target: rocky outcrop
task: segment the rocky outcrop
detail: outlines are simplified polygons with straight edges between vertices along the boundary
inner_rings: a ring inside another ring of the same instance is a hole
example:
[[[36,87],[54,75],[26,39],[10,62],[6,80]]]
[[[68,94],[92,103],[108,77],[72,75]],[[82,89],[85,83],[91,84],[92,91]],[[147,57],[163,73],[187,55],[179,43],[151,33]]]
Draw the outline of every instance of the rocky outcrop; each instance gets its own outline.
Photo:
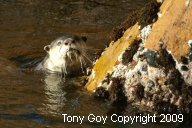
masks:
[[[138,22],[124,31],[125,27],[120,27],[116,37],[122,37],[115,42],[112,42],[109,47],[105,50],[100,58],[96,62],[93,68],[86,87],[88,91],[94,92],[96,97],[108,98],[113,102],[126,102],[137,106],[141,109],[159,112],[172,112],[178,111],[186,113],[191,112],[192,104],[192,26],[192,2],[181,0],[165,0],[159,9],[158,6],[151,6],[147,7],[149,11],[154,10],[159,10],[155,13],[144,13],[149,14],[147,17],[153,20],[140,20],[143,18],[136,18]]]

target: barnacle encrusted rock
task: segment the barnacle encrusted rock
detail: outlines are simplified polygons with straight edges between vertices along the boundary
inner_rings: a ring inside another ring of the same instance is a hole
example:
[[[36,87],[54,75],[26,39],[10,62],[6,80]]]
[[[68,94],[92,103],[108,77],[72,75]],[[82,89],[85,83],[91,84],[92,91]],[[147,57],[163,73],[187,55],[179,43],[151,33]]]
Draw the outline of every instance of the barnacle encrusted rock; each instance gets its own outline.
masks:
[[[145,20],[150,21],[143,24],[140,21],[125,31],[122,37],[108,47],[99,59],[95,64],[93,71],[94,75],[90,75],[89,81],[86,86],[88,90],[97,93],[98,90],[100,95],[107,94],[110,100],[115,103],[118,102],[126,102],[139,107],[140,109],[149,110],[161,113],[162,112],[167,112],[169,113],[178,111],[185,113],[190,113],[192,109],[192,30],[192,2],[186,3],[182,0],[164,0],[162,6],[158,9],[158,6],[154,6],[155,10],[159,10],[156,14],[160,15],[154,15],[150,17],[150,15],[155,13],[150,13],[149,18],[150,19],[154,18],[155,20]],[[105,93],[100,93],[102,89]],[[154,23],[150,22],[154,21]]]

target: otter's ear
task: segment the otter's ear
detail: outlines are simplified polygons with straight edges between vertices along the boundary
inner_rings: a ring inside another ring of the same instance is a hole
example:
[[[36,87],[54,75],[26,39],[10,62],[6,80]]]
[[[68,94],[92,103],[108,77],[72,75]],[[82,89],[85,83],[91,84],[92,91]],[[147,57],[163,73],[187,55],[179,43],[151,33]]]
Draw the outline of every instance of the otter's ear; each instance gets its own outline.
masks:
[[[50,45],[46,45],[44,48],[45,51],[49,52],[50,49]]]
[[[83,36],[81,37],[84,42],[88,41],[87,40],[87,37]]]

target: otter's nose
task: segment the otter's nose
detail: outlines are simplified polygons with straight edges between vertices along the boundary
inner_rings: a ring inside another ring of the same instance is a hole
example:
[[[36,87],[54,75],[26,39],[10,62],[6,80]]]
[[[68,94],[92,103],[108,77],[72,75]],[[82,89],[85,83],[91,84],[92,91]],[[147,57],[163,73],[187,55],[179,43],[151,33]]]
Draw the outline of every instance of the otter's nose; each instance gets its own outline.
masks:
[[[73,40],[65,42],[66,47],[67,46],[70,46],[75,43],[75,40]]]
[[[66,47],[68,44],[69,46],[69,42],[65,42]]]

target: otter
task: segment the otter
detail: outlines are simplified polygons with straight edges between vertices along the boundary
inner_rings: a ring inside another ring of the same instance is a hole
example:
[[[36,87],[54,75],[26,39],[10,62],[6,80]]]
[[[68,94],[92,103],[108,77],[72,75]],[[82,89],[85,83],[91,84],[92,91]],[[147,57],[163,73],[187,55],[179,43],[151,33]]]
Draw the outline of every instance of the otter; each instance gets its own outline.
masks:
[[[60,37],[53,41],[52,41],[50,45],[46,45],[44,48],[44,49],[47,53],[46,57],[36,66],[35,70],[41,70],[52,73],[61,73],[63,77],[64,76],[67,75],[69,70],[72,69],[72,70],[76,68],[74,67],[79,64],[80,65],[81,65],[82,72],[84,73],[85,58],[86,59],[90,60],[89,59],[86,52],[86,47],[85,43],[87,40],[87,38],[83,36],[81,37],[74,35],[76,36],[64,36]]]

